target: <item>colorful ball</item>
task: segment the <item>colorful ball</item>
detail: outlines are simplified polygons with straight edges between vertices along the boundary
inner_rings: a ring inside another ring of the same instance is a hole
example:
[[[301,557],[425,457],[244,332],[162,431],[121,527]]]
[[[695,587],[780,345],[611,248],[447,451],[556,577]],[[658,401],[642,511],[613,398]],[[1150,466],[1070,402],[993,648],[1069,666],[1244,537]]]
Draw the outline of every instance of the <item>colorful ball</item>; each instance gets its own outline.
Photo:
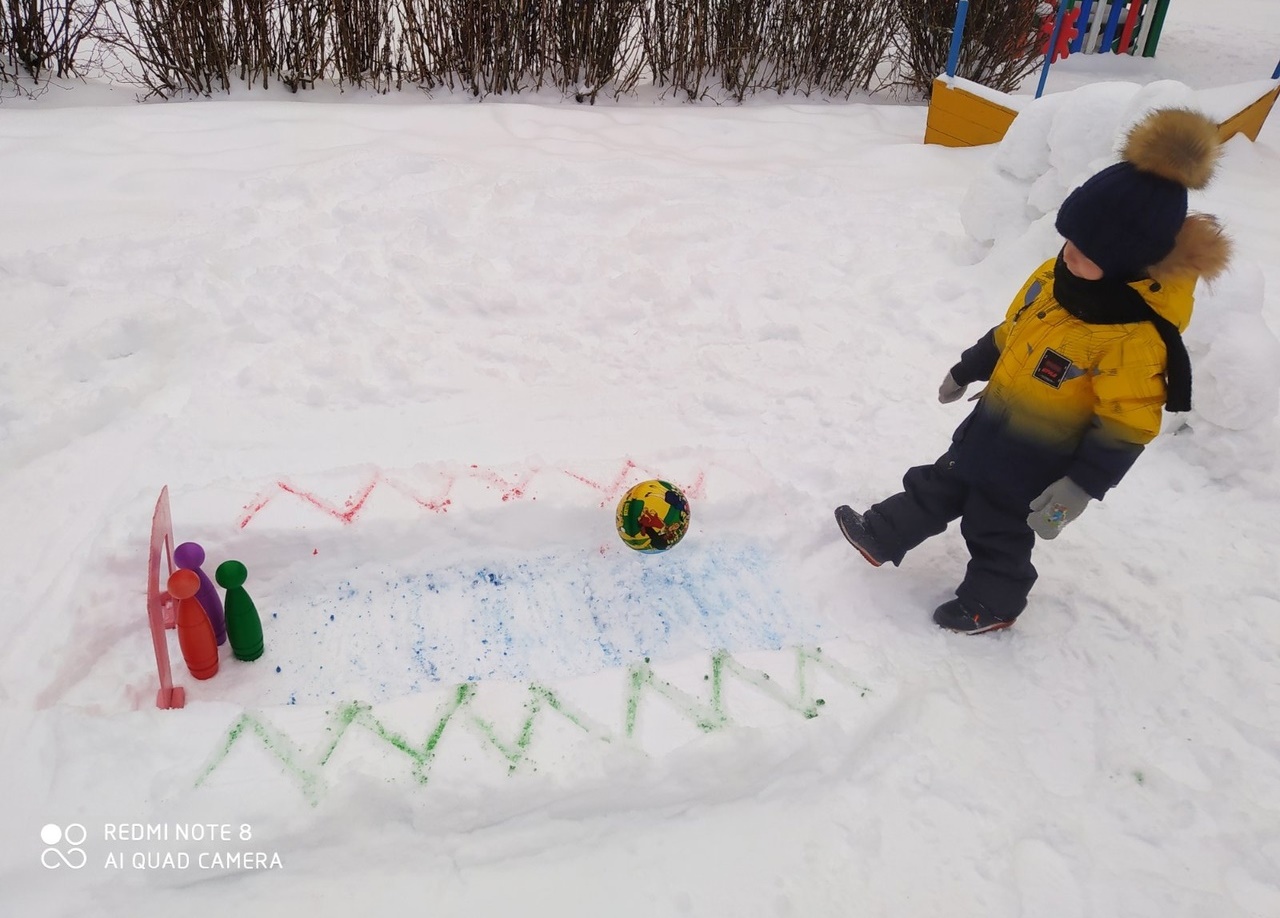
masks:
[[[616,524],[619,535],[628,546],[638,551],[649,553],[665,551],[678,543],[687,531],[690,519],[689,504],[683,493],[673,484],[660,480],[648,480],[633,486],[622,498],[616,511]]]

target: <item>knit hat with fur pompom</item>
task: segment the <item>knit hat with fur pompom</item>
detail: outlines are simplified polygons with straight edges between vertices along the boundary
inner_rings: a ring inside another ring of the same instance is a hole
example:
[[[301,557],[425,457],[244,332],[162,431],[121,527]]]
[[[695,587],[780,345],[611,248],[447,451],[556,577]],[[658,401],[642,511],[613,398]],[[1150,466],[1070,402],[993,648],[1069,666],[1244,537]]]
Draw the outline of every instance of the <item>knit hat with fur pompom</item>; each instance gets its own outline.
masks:
[[[1217,124],[1199,113],[1182,109],[1163,109],[1150,113],[1130,131],[1122,151],[1122,161],[1096,174],[1066,197],[1055,220],[1059,233],[1102,269],[1104,276],[1122,280],[1137,279],[1171,253],[1187,218],[1188,189],[1202,189],[1210,182],[1220,154]]]

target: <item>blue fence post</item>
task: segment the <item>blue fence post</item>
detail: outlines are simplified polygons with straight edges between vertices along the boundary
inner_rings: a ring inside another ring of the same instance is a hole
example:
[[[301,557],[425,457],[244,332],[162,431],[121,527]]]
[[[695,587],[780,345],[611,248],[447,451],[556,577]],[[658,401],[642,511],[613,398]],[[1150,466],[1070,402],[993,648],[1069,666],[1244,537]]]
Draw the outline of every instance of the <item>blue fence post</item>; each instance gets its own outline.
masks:
[[[1051,64],[1053,59],[1067,9],[1067,4],[1060,1],[1046,54],[1044,64],[1035,96],[1038,100],[1042,96]]]
[[[1077,25],[1077,34],[1070,45],[1069,48],[1072,53],[1077,53],[1081,51],[1085,40],[1087,30],[1087,26],[1094,0],[1082,0],[1080,7],[1080,12],[1076,21]]]
[[[968,0],[959,0],[955,23],[947,63],[947,75],[949,79],[955,77],[965,24],[969,5]]]
[[[1097,50],[1098,53],[1112,53],[1119,26],[1120,18],[1125,6],[1123,0],[1113,0],[1102,40]]]

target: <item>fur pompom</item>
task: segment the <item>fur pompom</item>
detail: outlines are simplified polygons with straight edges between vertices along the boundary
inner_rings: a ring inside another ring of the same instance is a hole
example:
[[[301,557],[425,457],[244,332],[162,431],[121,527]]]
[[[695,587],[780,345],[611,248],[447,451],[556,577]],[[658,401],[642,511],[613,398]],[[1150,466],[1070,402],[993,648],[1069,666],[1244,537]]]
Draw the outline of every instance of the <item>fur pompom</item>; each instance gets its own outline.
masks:
[[[1217,124],[1200,113],[1185,109],[1161,109],[1153,112],[1136,125],[1128,135],[1122,154],[1123,158],[1142,171],[1153,173],[1192,189],[1203,189],[1212,178],[1220,153]]]
[[[1150,267],[1150,276],[1155,279],[1167,281],[1177,277],[1202,277],[1206,280],[1212,280],[1224,271],[1229,263],[1231,252],[1231,243],[1216,218],[1206,214],[1190,214],[1178,234],[1173,251],[1158,263]]]

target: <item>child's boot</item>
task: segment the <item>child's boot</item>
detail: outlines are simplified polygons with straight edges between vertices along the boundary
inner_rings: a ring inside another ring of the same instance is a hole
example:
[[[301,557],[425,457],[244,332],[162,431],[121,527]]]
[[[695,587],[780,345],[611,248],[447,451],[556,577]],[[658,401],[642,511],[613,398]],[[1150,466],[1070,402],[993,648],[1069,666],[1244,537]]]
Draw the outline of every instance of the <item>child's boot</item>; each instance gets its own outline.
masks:
[[[957,598],[939,606],[933,613],[933,619],[936,624],[952,631],[968,634],[978,634],[1010,627],[1016,618],[997,615],[979,603],[971,601],[966,603]]]
[[[843,504],[835,510],[835,517],[844,536],[862,555],[873,566],[881,566],[888,558],[887,552],[871,532],[863,515]]]

